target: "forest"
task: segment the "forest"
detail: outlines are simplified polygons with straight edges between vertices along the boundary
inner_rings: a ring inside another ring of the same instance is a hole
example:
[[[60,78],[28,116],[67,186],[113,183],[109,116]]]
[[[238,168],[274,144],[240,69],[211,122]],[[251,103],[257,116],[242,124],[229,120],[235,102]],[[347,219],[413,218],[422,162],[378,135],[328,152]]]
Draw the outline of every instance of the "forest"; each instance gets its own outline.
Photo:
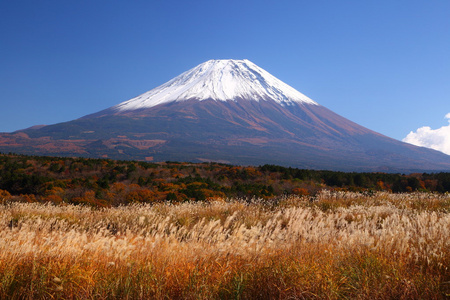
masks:
[[[313,199],[322,190],[370,193],[381,191],[400,193],[417,191],[422,192],[445,193],[450,192],[450,173],[393,174],[389,173],[353,173],[319,170],[309,170],[269,165],[257,166],[238,166],[216,163],[195,163],[166,161],[161,163],[152,163],[137,161],[119,161],[102,159],[32,156],[9,154],[0,154],[0,201],[10,200],[24,202],[83,204],[102,207],[110,207],[135,203],[144,203],[198,201],[219,198],[238,198],[249,199],[255,198],[272,199],[285,195],[309,196]]]

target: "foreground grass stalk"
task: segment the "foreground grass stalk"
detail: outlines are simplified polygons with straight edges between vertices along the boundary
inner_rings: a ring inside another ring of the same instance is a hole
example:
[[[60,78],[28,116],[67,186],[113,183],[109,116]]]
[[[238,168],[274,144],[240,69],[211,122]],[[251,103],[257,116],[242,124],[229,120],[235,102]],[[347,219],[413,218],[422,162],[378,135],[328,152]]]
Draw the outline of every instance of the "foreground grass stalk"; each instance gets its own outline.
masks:
[[[449,197],[445,195],[415,194],[395,195],[383,193],[372,195],[324,192],[312,202],[310,198],[290,197],[273,202],[255,201],[249,203],[236,199],[199,203],[140,205],[97,210],[86,207],[11,203],[0,206],[0,299],[325,299],[444,299],[450,295],[450,226]]]

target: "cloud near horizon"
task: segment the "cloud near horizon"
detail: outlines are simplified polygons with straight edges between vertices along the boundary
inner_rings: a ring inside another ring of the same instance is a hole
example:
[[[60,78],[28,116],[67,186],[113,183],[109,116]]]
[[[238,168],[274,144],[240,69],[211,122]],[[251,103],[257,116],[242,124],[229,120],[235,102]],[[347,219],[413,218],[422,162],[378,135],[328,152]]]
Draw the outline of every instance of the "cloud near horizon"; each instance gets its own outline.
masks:
[[[448,120],[449,124],[440,128],[436,129],[431,129],[428,125],[417,129],[416,132],[411,131],[402,141],[415,145],[434,149],[442,152],[446,154],[450,155],[450,113],[447,113],[445,117]]]

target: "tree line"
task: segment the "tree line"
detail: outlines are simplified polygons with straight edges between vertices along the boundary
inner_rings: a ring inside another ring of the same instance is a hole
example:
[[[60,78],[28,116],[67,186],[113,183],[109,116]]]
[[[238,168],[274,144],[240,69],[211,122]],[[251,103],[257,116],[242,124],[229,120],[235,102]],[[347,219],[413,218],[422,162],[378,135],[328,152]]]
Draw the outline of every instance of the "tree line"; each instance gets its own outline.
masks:
[[[137,161],[120,161],[105,159],[70,158],[0,154],[0,201],[13,200],[20,201],[86,204],[97,206],[113,206],[139,202],[184,201],[203,201],[214,198],[238,197],[245,198],[271,198],[287,194],[308,195],[313,196],[322,189],[350,191],[386,191],[398,193],[419,191],[445,193],[450,191],[450,173],[427,173],[405,174],[343,172],[320,170],[310,170],[270,165],[256,167],[248,166],[238,166],[216,163],[197,163],[175,162],[152,163]]]

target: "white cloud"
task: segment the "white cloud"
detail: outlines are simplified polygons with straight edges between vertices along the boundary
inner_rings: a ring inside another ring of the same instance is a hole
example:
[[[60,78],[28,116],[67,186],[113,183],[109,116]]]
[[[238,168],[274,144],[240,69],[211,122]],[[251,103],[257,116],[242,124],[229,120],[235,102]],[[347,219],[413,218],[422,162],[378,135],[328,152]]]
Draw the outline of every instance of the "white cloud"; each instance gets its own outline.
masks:
[[[450,113],[447,113],[445,117],[449,121],[449,125],[436,129],[432,129],[428,126],[418,128],[416,132],[411,131],[402,141],[415,145],[434,149],[445,153],[450,155]]]

